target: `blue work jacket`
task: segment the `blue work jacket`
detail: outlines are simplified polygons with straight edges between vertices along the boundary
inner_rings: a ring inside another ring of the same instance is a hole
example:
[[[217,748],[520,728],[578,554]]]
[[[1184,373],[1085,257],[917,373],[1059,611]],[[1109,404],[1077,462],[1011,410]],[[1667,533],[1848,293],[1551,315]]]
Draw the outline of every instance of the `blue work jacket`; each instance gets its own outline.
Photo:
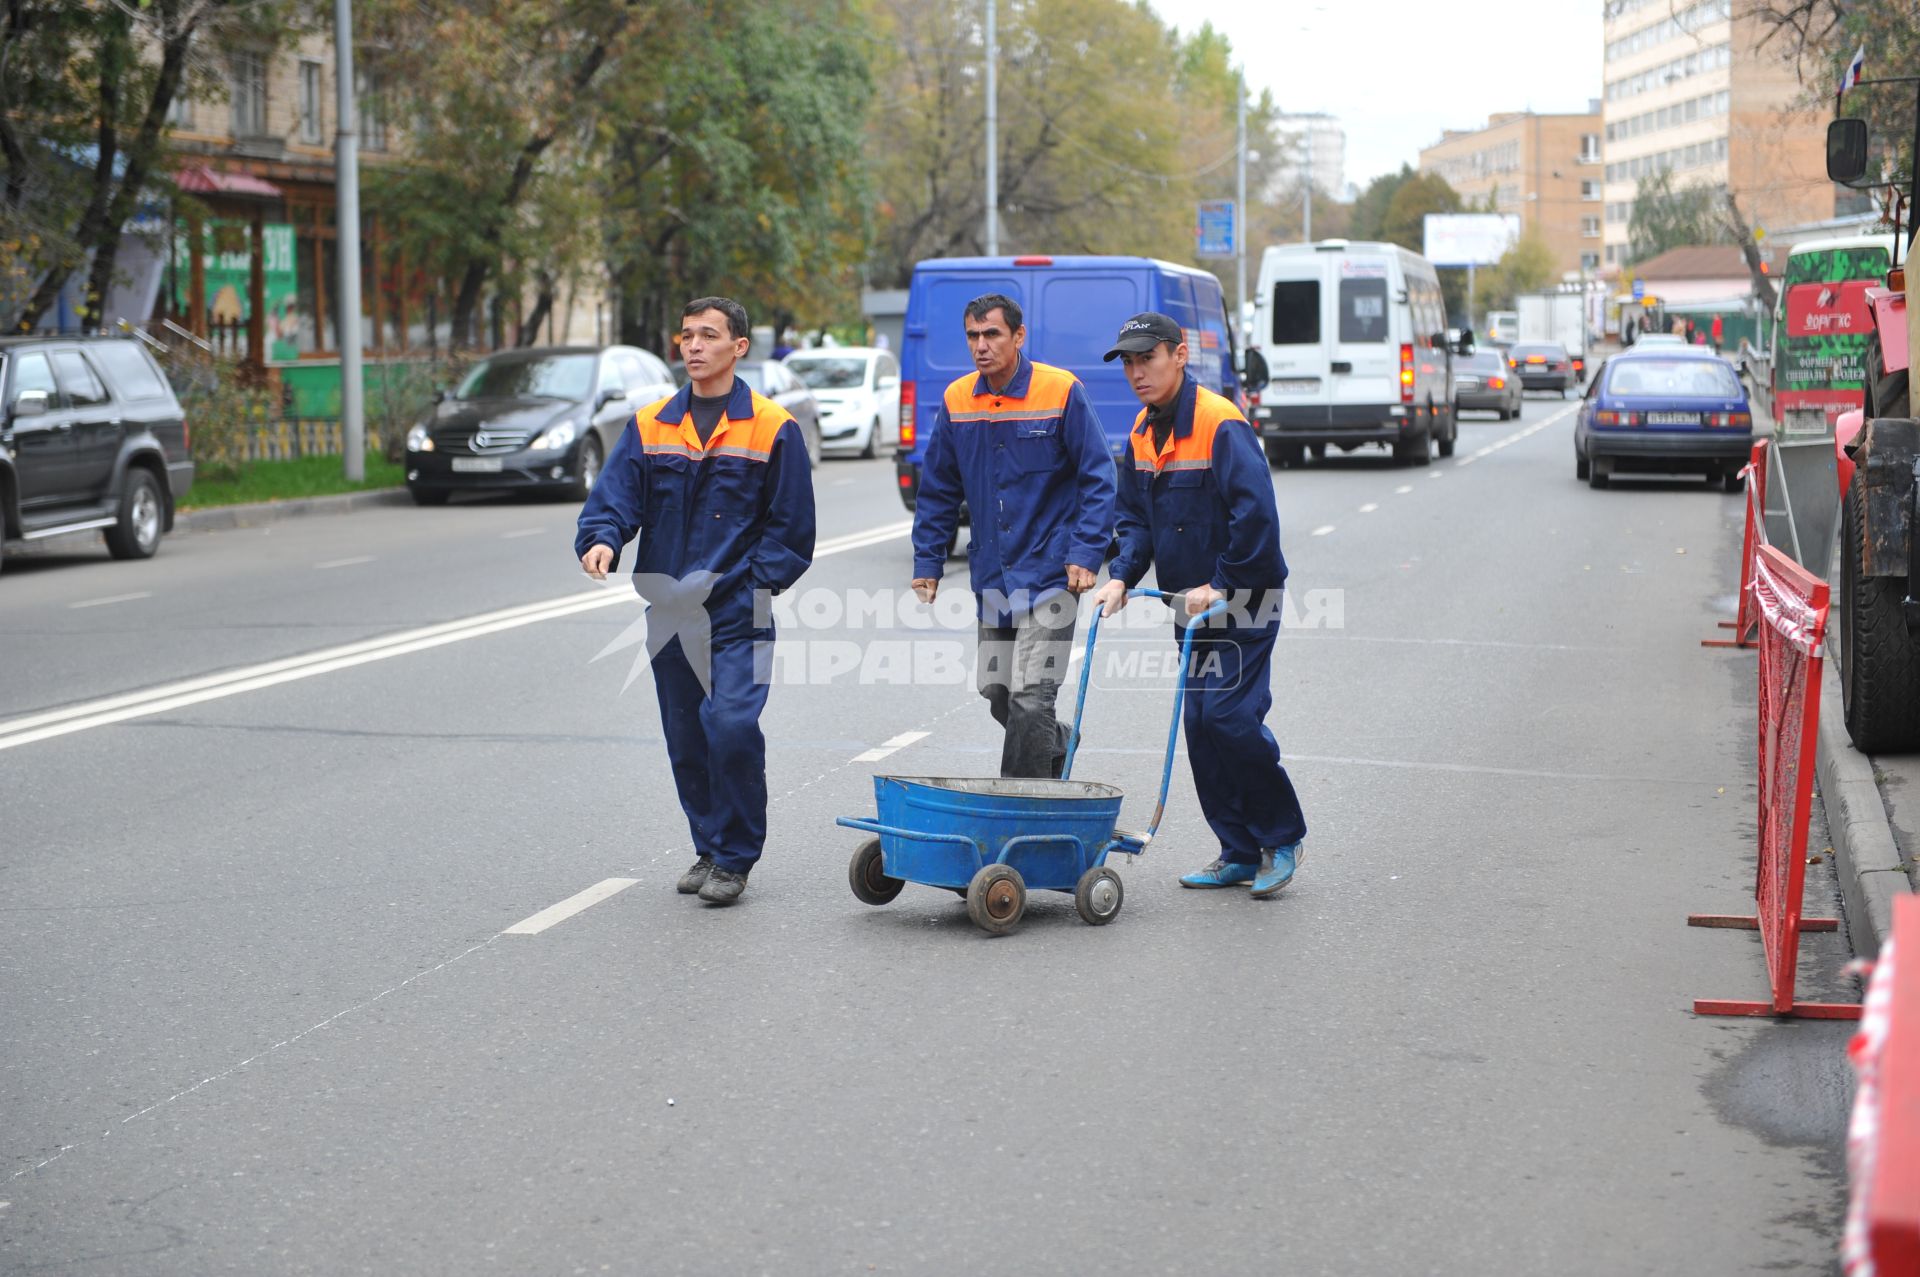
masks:
[[[1009,625],[1013,615],[1066,588],[1067,563],[1098,572],[1111,538],[1116,475],[1103,432],[1083,388],[1070,372],[1021,357],[1015,373],[1001,393],[992,392],[983,373],[961,377],[948,386],[934,422],[917,493],[913,534],[915,578],[940,579],[964,498],[971,516],[970,572],[982,622]]]
[[[635,571],[684,581],[699,573],[711,573],[706,605],[717,635],[752,625],[754,589],[776,593],[794,585],[810,565],[815,539],[815,507],[811,468],[804,436],[784,408],[758,394],[736,376],[722,420],[709,440],[702,441],[689,412],[692,386],[639,410],[623,432],[580,514],[575,546],[577,556],[597,544],[613,548],[616,568],[623,545],[640,535]]]

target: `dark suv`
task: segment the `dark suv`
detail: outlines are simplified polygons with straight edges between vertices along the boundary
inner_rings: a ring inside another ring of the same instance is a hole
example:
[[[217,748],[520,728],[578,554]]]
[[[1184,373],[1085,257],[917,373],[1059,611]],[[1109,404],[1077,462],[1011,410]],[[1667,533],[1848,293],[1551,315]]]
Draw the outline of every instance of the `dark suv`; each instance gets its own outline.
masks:
[[[191,487],[193,471],[184,412],[164,374],[144,347],[133,339],[35,336],[0,340],[0,539],[34,540],[100,528],[114,558],[146,558],[156,553],[162,533],[172,529],[176,503]]]

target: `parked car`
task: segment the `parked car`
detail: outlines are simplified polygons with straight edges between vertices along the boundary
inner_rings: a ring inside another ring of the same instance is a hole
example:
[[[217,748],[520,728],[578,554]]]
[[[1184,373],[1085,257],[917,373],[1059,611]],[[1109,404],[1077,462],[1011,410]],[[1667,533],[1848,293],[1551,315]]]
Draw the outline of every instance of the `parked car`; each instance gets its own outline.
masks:
[[[99,528],[113,558],[150,558],[174,523],[176,504],[190,489],[194,473],[185,413],[169,381],[148,351],[133,338],[35,337],[0,339],[0,512],[0,539],[34,540]]]
[[[806,441],[810,468],[817,468],[822,458],[822,432],[819,406],[808,387],[776,360],[739,362],[734,373],[747,383],[751,389],[785,408],[794,419]],[[671,372],[678,385],[685,386],[690,378],[684,364],[674,363]]]
[[[1680,335],[1664,332],[1645,332],[1637,335],[1632,349],[1637,349],[1642,346],[1660,346],[1685,348],[1687,344]]]
[[[1495,412],[1499,420],[1508,420],[1518,416],[1523,406],[1524,392],[1520,379],[1514,375],[1502,353],[1495,350],[1482,350],[1453,359],[1456,410],[1486,410]]]
[[[1752,416],[1745,390],[1729,363],[1705,350],[1697,352],[1684,347],[1659,347],[1643,352],[1636,348],[1610,358],[1593,379],[1579,409],[1575,429],[1576,475],[1595,488],[1605,488],[1615,473],[1627,472],[1703,473],[1709,481],[1720,479],[1728,492],[1739,492],[1745,484],[1740,471],[1749,459],[1753,436]]]
[[[584,500],[621,430],[639,407],[675,393],[674,379],[663,362],[648,352],[630,346],[533,348],[498,352],[473,367],[450,395],[443,394],[428,417],[412,427],[407,438],[407,486],[416,503],[441,505],[457,490],[551,490]]]
[[[1563,346],[1547,343],[1520,343],[1508,348],[1507,359],[1510,371],[1518,375],[1524,390],[1550,390],[1563,393],[1575,384],[1576,374],[1572,359]]]
[[[787,355],[784,366],[810,388],[819,407],[823,452],[852,453],[865,458],[875,457],[882,446],[896,447],[899,440],[900,365],[891,351],[870,347],[841,347],[799,350]]]

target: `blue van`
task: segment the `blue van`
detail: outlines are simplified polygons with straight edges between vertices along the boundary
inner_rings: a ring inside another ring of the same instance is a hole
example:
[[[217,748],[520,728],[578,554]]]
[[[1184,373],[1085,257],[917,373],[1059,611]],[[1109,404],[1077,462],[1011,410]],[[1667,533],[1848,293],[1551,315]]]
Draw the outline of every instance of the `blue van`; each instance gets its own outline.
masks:
[[[901,439],[896,461],[899,491],[908,510],[914,508],[926,443],[948,384],[976,371],[964,337],[964,308],[970,300],[988,293],[1001,293],[1021,305],[1027,336],[1023,350],[1030,359],[1064,368],[1081,379],[1116,457],[1123,454],[1140,405],[1119,364],[1102,362],[1122,322],[1138,312],[1157,311],[1170,315],[1187,330],[1191,370],[1201,383],[1238,403],[1240,386],[1221,285],[1212,273],[1148,258],[1116,256],[1025,256],[1017,257],[930,259],[918,263],[912,279],[901,350]]]

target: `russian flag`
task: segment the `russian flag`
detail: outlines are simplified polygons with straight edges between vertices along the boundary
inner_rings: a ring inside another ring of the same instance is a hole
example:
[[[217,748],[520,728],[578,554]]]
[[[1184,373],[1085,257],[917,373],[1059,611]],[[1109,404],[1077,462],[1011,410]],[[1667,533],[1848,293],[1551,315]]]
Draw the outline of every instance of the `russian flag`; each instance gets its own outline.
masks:
[[[1836,95],[1836,111],[1845,93],[1859,82],[1864,64],[1865,48],[1863,43],[1855,53],[1848,66]]]

